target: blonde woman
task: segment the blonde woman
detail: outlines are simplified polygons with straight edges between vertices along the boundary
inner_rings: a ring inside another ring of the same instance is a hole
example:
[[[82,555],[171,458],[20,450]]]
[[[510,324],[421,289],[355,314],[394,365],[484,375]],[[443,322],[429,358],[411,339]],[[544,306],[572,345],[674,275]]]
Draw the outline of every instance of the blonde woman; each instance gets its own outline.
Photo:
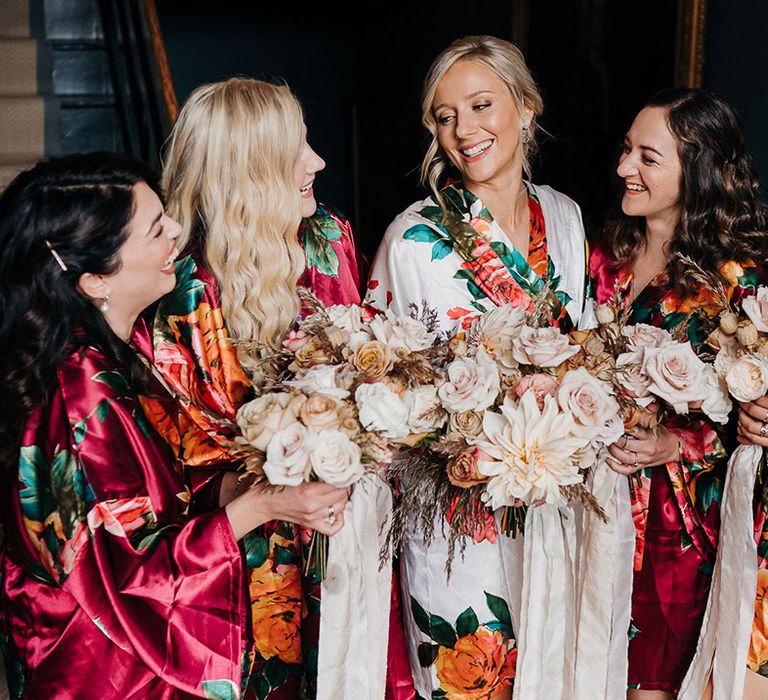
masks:
[[[181,223],[179,246],[184,255],[177,264],[177,287],[159,308],[155,318],[152,350],[155,364],[175,392],[190,422],[182,444],[185,462],[195,482],[221,480],[220,497],[225,501],[245,486],[231,477],[237,462],[235,414],[251,393],[247,373],[253,362],[248,341],[257,340],[275,349],[301,311],[296,284],[310,286],[325,304],[359,303],[358,272],[354,240],[349,223],[333,209],[315,203],[314,177],[326,164],[308,145],[301,106],[287,86],[238,78],[202,86],[193,92],[182,109],[167,148],[163,183],[169,212]],[[253,625],[257,648],[250,684],[259,698],[294,698],[315,690],[320,586],[318,580],[301,581],[302,549],[310,535],[290,522],[273,521],[244,540],[251,571],[250,587]]]
[[[545,186],[532,185],[522,177],[536,142],[536,120],[543,110],[542,100],[518,47],[489,35],[460,38],[438,56],[427,75],[423,91],[422,120],[432,139],[422,164],[422,176],[433,195],[408,207],[390,225],[375,259],[369,284],[369,299],[381,309],[389,303],[396,313],[408,313],[409,304],[425,301],[437,312],[442,330],[466,328],[477,315],[505,302],[529,308],[548,281],[555,289],[549,322],[566,330],[580,320],[585,300],[586,244],[579,208],[571,199]],[[444,570],[449,544],[437,522],[434,539],[428,546],[417,531],[411,532],[402,559],[404,606],[412,612],[404,621],[416,689],[421,696],[509,698],[515,672],[515,632],[521,573],[508,563],[511,540],[500,532],[496,518],[490,513],[467,546],[464,557],[455,556],[450,581]],[[564,659],[552,659],[552,664],[564,664]],[[439,617],[447,624],[434,624]]]

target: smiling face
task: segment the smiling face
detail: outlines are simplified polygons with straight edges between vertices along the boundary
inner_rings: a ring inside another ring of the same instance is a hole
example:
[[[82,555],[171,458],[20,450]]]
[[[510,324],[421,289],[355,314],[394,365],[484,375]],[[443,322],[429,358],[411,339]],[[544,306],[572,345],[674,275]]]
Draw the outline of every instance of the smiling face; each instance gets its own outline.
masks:
[[[447,70],[436,89],[432,110],[436,123],[438,143],[450,160],[460,170],[465,186],[505,187],[507,181],[519,181],[522,176],[523,148],[521,141],[522,126],[529,124],[533,112],[526,108],[522,116],[506,83],[484,64],[473,60],[459,60]]]
[[[107,288],[105,293],[109,295],[109,305],[119,316],[127,318],[132,315],[136,315],[159,298],[173,290],[175,283],[174,261],[178,253],[175,242],[180,232],[180,225],[164,213],[163,207],[156,193],[145,182],[138,182],[134,187],[134,213],[128,225],[128,237],[119,252],[121,264],[117,272],[102,278]]]
[[[638,114],[625,138],[616,173],[624,180],[624,191],[621,204],[623,212],[629,216],[641,216],[647,219],[665,222],[672,226],[676,225],[680,216],[680,203],[682,166],[678,152],[678,143],[668,127],[665,108],[660,107],[647,107]]]
[[[305,218],[313,215],[317,207],[317,203],[314,197],[313,185],[316,173],[325,168],[325,162],[308,144],[305,131],[299,156],[294,167],[294,180],[299,190],[301,198],[301,216]]]

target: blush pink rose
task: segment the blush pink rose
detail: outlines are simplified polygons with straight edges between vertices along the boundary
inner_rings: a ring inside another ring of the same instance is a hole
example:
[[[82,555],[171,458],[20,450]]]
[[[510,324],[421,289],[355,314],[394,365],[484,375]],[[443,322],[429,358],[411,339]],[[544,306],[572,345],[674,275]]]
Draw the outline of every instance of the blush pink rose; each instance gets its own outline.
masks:
[[[555,396],[558,386],[557,380],[551,375],[540,373],[525,376],[517,382],[513,389],[516,399],[520,400],[525,393],[532,392],[536,399],[539,410],[544,410],[545,396]]]

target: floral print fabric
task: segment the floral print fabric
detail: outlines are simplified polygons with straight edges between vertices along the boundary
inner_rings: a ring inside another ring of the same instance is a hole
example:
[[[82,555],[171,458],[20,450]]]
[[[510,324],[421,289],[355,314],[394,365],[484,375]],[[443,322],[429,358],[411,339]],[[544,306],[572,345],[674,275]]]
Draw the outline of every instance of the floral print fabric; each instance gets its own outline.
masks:
[[[198,253],[180,259],[176,264],[177,283],[173,292],[160,303],[154,318],[151,347],[143,347],[181,403],[184,427],[180,439],[181,458],[197,488],[223,470],[239,467],[236,412],[250,395],[250,383],[239,362],[222,314],[217,281],[201,261]],[[270,522],[243,538],[248,569],[252,632],[255,640],[249,694],[261,700],[291,699],[315,694],[320,599],[319,580],[302,578],[301,573],[310,535],[289,522]],[[355,244],[350,224],[332,207],[320,204],[316,214],[303,222],[298,235],[307,257],[307,268],[298,283],[311,288],[322,302],[329,304],[347,304],[360,302]],[[168,434],[169,425],[155,425],[173,444],[174,436]]]
[[[125,373],[93,348],[77,348],[61,363],[49,402],[30,416],[24,431],[17,470],[4,489],[5,544],[0,561],[0,627],[12,698],[69,697],[199,697],[238,698],[251,647],[245,627],[246,615],[242,557],[223,510],[190,519],[186,515],[190,493],[168,447],[149,424]],[[160,385],[151,400],[172,406]]]

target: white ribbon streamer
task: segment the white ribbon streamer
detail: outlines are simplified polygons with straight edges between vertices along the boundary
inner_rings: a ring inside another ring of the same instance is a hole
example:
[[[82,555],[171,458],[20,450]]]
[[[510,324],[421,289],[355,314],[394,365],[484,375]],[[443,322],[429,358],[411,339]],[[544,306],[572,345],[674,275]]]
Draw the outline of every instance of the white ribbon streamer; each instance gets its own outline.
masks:
[[[572,697],[573,678],[571,664],[567,661],[573,659],[575,650],[576,577],[576,532],[574,512],[570,506],[543,505],[529,508],[525,524],[522,599],[519,628],[517,632],[518,657],[513,696],[515,700],[550,700]],[[562,666],[552,660],[563,660]]]
[[[635,539],[635,528],[632,518],[627,477],[610,470],[602,453],[591,473],[588,487],[605,511],[607,522],[603,522],[592,512],[585,510],[579,566],[580,577],[579,584],[575,663],[575,683],[573,697],[579,700],[625,700],[627,691],[628,651]]]
[[[379,556],[391,517],[392,503],[390,488],[376,475],[367,475],[356,484],[345,512],[345,526],[330,539],[326,579],[322,582],[318,661],[318,700],[381,700],[385,695],[391,585],[391,560],[379,569]]]
[[[753,620],[757,580],[757,551],[754,533],[752,504],[755,479],[762,455],[762,448],[757,446],[739,446],[728,463],[726,482],[721,507],[721,525],[717,555],[708,602],[695,656],[681,687],[678,700],[699,700],[711,674],[713,682],[713,700],[742,700],[743,694],[748,650]]]

